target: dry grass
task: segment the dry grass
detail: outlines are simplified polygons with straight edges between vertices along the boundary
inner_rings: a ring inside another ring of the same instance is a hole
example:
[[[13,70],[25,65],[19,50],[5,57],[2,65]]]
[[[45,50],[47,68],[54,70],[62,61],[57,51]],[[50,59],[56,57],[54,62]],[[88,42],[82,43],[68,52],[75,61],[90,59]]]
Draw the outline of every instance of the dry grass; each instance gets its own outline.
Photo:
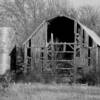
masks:
[[[11,85],[8,89],[4,91],[5,90],[0,90],[0,100],[100,100],[100,88],[96,87],[92,87],[77,85],[78,86],[72,85],[74,86],[62,85],[55,85],[57,84],[48,85],[38,84],[36,83],[32,85],[33,84],[20,84],[22,83],[19,84]]]

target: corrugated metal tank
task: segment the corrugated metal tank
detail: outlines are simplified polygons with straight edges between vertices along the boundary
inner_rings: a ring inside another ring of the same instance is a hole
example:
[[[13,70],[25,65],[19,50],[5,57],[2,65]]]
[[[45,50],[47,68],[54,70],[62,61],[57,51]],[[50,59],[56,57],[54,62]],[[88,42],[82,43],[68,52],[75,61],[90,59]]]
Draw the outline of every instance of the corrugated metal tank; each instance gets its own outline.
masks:
[[[10,69],[10,56],[9,55],[11,47],[11,39],[13,38],[12,35],[11,29],[12,30],[10,27],[0,27],[0,75],[6,74],[5,73],[6,71]]]

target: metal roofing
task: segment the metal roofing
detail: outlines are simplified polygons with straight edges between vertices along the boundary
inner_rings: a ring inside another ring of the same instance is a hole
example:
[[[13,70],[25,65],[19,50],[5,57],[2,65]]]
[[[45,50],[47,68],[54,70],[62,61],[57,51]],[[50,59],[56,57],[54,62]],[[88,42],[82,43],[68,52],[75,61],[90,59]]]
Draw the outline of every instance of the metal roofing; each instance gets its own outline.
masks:
[[[96,33],[92,30],[88,28],[82,24],[80,22],[81,27],[85,30],[86,34],[87,34],[93,39],[96,44],[100,46],[100,37],[96,34],[98,33]]]

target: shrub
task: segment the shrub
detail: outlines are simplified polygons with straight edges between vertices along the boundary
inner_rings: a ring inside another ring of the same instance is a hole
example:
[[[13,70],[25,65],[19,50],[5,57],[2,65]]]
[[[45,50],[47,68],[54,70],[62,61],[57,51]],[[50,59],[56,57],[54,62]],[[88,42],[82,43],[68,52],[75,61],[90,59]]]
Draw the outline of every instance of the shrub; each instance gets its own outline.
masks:
[[[93,70],[95,69],[90,69],[86,72],[83,72],[82,76],[81,77],[78,81],[79,82],[85,84],[83,83],[87,83],[89,85],[93,85],[97,84],[97,76],[95,71]]]

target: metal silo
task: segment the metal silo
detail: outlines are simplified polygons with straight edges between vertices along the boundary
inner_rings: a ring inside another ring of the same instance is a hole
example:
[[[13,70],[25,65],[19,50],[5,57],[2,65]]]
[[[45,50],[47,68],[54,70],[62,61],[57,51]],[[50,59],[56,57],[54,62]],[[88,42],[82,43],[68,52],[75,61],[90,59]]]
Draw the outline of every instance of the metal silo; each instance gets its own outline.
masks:
[[[5,73],[6,71],[10,69],[10,58],[9,54],[10,52],[11,46],[13,42],[10,40],[14,37],[12,37],[13,35],[11,31],[12,29],[9,27],[0,27],[0,75],[6,74]],[[12,42],[12,43],[11,43],[11,42]]]

